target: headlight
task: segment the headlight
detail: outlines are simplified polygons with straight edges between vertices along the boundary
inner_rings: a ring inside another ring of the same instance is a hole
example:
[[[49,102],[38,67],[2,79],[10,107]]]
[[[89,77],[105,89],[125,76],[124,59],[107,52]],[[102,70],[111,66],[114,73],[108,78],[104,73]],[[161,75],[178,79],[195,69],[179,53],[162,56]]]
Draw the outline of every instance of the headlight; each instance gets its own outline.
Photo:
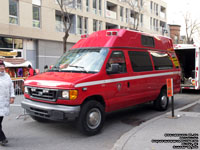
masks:
[[[76,99],[78,95],[78,91],[76,90],[65,90],[63,91],[62,92],[62,98],[70,100],[75,100]]]
[[[26,85],[24,88],[24,92],[27,93],[28,93],[28,89]]]
[[[67,90],[63,91],[62,92],[62,98],[69,99],[69,91]]]

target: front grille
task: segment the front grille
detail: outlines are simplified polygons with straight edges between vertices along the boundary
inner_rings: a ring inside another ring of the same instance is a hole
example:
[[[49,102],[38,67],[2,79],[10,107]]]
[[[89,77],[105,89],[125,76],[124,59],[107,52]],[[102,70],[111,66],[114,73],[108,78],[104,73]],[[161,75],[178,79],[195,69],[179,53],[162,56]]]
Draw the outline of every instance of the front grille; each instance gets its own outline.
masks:
[[[38,98],[43,100],[55,102],[57,98],[58,91],[54,89],[40,88],[32,87],[28,87],[28,91],[31,97],[34,98]]]

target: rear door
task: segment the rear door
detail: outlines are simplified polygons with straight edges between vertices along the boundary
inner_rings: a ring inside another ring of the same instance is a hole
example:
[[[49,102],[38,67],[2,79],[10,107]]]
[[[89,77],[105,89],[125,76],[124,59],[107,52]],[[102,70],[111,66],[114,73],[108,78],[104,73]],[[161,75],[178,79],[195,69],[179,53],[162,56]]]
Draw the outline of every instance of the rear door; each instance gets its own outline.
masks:
[[[195,58],[196,56],[195,61],[195,89],[200,89],[200,58],[199,54],[200,56],[200,51],[199,47],[196,47],[195,52],[196,52],[195,56],[196,54]]]

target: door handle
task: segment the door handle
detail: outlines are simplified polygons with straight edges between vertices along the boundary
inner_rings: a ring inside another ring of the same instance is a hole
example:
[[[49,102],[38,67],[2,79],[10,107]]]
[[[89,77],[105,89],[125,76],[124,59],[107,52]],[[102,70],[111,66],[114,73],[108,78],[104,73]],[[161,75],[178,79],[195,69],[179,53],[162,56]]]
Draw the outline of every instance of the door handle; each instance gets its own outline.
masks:
[[[130,86],[130,82],[127,82],[127,86],[129,89]]]

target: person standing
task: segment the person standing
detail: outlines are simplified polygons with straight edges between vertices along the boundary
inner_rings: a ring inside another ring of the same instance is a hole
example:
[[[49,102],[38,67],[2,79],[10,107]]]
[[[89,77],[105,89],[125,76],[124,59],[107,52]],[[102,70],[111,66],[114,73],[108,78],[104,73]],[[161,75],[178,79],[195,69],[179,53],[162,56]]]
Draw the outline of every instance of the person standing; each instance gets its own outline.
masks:
[[[29,73],[29,77],[34,76],[34,70],[31,65],[28,65]]]
[[[3,146],[7,144],[8,142],[8,141],[2,129],[2,122],[4,117],[8,115],[9,115],[9,108],[10,104],[14,103],[15,94],[14,93],[14,89],[12,81],[10,77],[5,71],[5,65],[3,61],[1,59],[0,62],[0,144]]]

